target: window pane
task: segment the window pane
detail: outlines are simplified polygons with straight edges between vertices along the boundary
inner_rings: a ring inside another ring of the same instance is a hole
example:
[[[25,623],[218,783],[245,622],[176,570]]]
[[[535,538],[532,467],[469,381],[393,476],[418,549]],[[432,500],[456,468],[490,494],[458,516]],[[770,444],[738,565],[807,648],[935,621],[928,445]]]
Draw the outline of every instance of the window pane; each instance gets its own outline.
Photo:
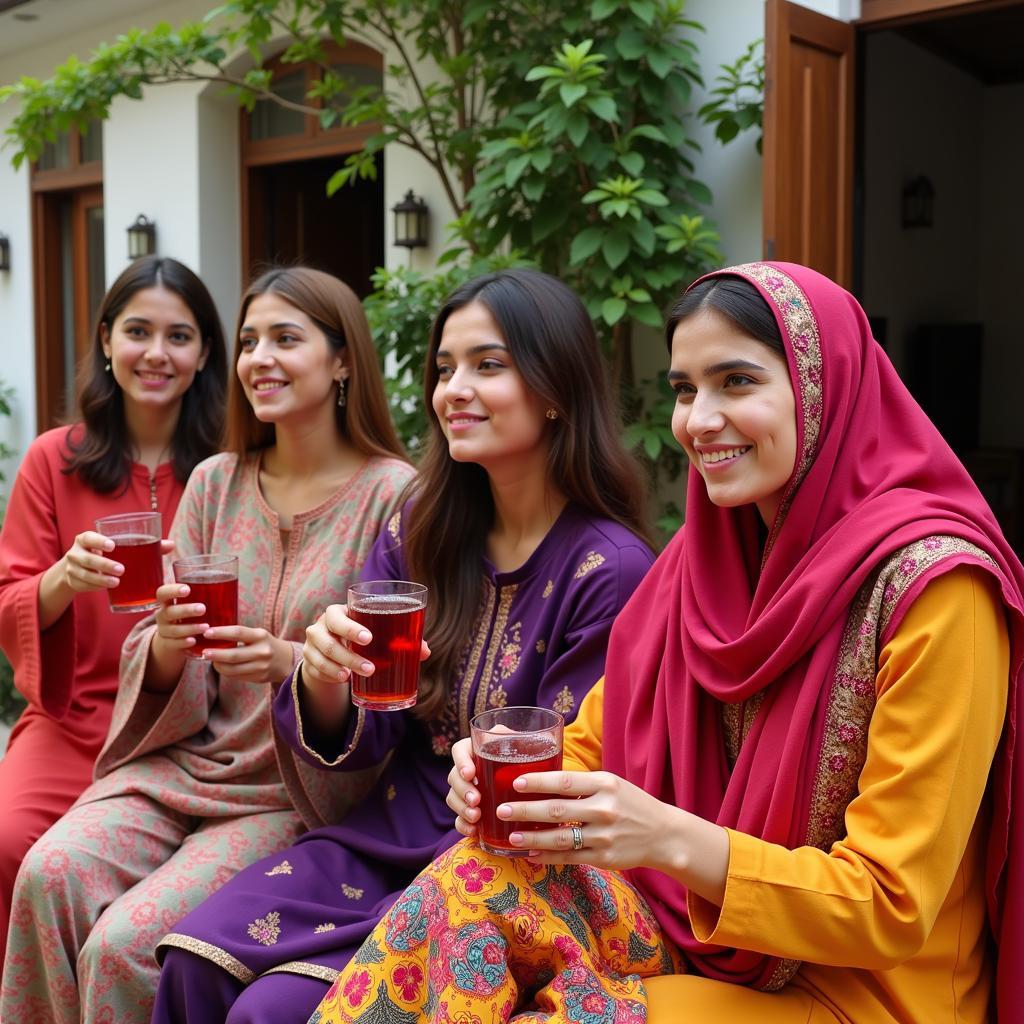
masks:
[[[331,66],[331,70],[340,78],[353,88],[369,86],[376,87],[379,91],[383,86],[383,77],[381,69],[370,66],[366,64],[341,62]],[[330,100],[331,106],[343,109],[345,105],[345,92]],[[336,122],[334,127],[340,126]]]
[[[284,107],[271,100],[262,100],[257,102],[249,120],[249,136],[252,141],[271,139],[304,133],[306,125],[306,115]],[[284,99],[299,103],[306,103],[304,71],[299,71],[277,80],[273,85],[273,92]]]
[[[67,133],[61,133],[54,142],[45,144],[38,163],[38,169],[43,170],[65,169],[70,167],[71,159],[70,140]]]
[[[103,156],[102,141],[102,127],[101,122],[95,121],[90,124],[88,132],[81,135],[80,140],[80,163],[87,163],[101,161]]]

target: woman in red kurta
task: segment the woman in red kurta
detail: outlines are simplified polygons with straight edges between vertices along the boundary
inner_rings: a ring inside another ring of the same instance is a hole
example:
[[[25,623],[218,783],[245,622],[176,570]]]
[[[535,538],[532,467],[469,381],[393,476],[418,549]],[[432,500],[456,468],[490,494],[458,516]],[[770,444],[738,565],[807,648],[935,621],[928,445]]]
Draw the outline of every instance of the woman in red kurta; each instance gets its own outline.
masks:
[[[117,586],[122,571],[111,542],[93,531],[96,518],[123,512],[160,511],[165,531],[170,525],[192,466],[218,449],[226,383],[226,352],[221,324],[208,290],[188,268],[171,259],[152,257],[132,263],[103,298],[80,395],[78,423],[46,432],[31,444],[15,480],[0,537],[0,644],[13,665],[16,686],[29,703],[13,730],[0,766],[0,960],[5,949],[12,888],[19,864],[32,843],[58,819],[91,781],[94,762],[107,733],[116,692],[121,644],[139,615],[111,614],[107,591]]]

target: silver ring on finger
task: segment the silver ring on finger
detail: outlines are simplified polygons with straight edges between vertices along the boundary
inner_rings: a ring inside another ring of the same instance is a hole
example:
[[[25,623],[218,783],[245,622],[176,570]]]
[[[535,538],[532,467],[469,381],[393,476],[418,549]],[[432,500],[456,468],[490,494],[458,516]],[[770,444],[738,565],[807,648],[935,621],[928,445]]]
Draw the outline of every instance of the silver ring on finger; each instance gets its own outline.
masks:
[[[582,849],[584,845],[582,827],[575,825],[571,826],[572,842],[572,847],[573,851],[578,851]]]

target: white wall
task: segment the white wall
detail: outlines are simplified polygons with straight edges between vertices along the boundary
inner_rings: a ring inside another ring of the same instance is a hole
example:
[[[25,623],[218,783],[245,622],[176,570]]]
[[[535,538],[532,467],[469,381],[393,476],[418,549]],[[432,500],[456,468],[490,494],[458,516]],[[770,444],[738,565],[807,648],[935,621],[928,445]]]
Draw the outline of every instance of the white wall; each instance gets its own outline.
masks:
[[[0,441],[21,453],[35,435],[36,415],[34,357],[34,331],[31,220],[29,196],[29,174],[27,164],[16,172],[11,166],[8,154],[0,152],[0,231],[9,237],[11,252],[11,272],[0,272],[0,328],[2,335],[0,346],[0,380],[15,389],[11,418],[0,417]],[[0,106],[0,135],[9,124],[14,112],[9,106]],[[5,493],[13,477],[13,462],[0,467],[7,478],[7,486],[0,484],[0,492]]]

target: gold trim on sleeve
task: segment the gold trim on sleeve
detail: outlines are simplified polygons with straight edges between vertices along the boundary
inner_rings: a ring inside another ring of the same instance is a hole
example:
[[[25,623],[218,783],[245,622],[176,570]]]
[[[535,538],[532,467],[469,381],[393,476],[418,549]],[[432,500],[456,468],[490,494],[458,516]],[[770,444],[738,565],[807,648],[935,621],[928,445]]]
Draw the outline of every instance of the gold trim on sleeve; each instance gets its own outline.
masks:
[[[239,981],[246,985],[251,984],[258,976],[236,958],[219,947],[191,936],[172,932],[163,937],[156,947],[157,951],[165,947],[179,948],[215,963]]]
[[[330,984],[337,980],[340,971],[320,965],[297,961],[291,961],[273,967],[264,972],[260,977],[275,973],[290,973],[315,978]]]
[[[365,725],[365,711],[360,707],[353,707],[357,714],[356,726],[353,738],[348,748],[333,761],[328,761],[318,752],[307,744],[304,735],[300,702],[298,692],[302,664],[301,660],[293,675],[291,689],[295,715],[298,741],[303,750],[325,767],[335,767],[343,763],[357,747],[362,735]]]

